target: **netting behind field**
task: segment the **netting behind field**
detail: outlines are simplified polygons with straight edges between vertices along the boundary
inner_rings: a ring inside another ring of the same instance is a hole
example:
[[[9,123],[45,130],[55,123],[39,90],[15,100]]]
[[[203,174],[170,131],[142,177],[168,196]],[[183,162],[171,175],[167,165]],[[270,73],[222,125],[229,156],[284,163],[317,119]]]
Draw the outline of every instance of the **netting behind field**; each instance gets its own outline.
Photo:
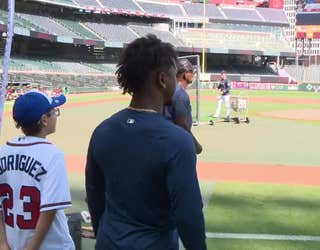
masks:
[[[190,97],[190,101],[192,109],[192,115],[193,123],[198,123],[199,121],[200,114],[199,113],[199,103],[200,99],[199,95],[200,81],[199,77],[200,75],[200,69],[199,56],[197,55],[189,55],[191,56],[187,56],[179,57],[180,58],[187,58],[190,62],[193,65],[195,74],[194,73],[194,78],[193,83],[188,86],[187,91]]]

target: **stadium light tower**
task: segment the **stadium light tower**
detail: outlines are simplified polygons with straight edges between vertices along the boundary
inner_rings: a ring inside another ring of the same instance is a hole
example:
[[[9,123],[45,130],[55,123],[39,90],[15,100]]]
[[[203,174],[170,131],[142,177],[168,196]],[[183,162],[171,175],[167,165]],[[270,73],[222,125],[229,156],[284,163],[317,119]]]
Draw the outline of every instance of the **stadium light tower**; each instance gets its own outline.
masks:
[[[206,0],[203,0],[203,17],[202,34],[202,68],[201,72],[204,73],[205,73],[205,55],[206,39],[206,29],[205,31],[206,27]]]
[[[3,56],[2,76],[2,80],[0,88],[0,139],[1,137],[1,133],[2,123],[3,117],[2,119],[5,98],[6,88],[8,80],[8,70],[10,57],[11,49],[13,34],[13,29],[14,25],[13,24],[14,20],[15,4],[15,0],[8,0],[8,10],[7,27],[7,31],[6,36],[7,34],[5,49],[4,58]]]

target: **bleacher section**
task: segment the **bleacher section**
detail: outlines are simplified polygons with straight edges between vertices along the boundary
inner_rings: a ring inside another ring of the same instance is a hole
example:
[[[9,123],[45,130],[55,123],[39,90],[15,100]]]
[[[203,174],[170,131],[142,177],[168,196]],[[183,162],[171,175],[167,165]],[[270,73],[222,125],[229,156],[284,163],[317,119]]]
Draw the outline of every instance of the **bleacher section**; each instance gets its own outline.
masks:
[[[313,82],[320,83],[320,65],[311,65],[307,68],[306,73],[305,82]]]
[[[188,30],[183,30],[178,33],[178,37],[175,37],[170,31],[160,30],[151,27],[135,25],[129,27],[125,25],[88,22],[83,23],[71,20],[21,13],[17,13],[15,21],[16,26],[36,31],[65,37],[97,40],[120,44],[128,43],[140,36],[152,33],[156,35],[161,39],[178,47],[185,47],[202,48],[201,30],[192,29]],[[257,27],[252,26],[252,32],[233,30],[227,31],[225,30],[233,26],[221,23],[222,27],[216,27],[219,23],[208,24],[206,48],[223,49],[242,50],[261,51],[286,52],[293,52],[293,49],[286,42],[276,38],[269,32],[254,32]],[[229,16],[231,18],[240,17],[238,12],[233,10]],[[5,20],[7,12],[0,10],[0,19]],[[249,18],[251,14],[244,18]],[[245,25],[249,27],[250,25]]]
[[[113,8],[125,10],[134,11],[143,11],[138,6],[133,0],[100,0],[100,4],[101,2],[105,7],[109,8]]]
[[[129,10],[132,14],[136,13],[139,17],[143,13],[147,13],[151,15],[159,15],[163,14],[167,17],[185,17],[186,14],[188,17],[197,18],[202,17],[203,13],[203,3],[191,3],[191,1],[160,1],[128,0],[50,0],[51,2],[55,2],[58,4],[65,4],[77,6],[84,8],[84,10],[90,10],[96,12],[105,13],[105,9],[111,9],[115,11],[112,13],[127,14]],[[254,2],[245,0],[241,1],[242,5],[234,4],[240,2],[223,0],[223,2],[228,4],[229,7],[225,6],[223,7],[213,4],[206,4],[206,15],[208,18],[212,18],[220,20],[236,20],[247,21],[270,22],[280,24],[288,24],[287,18],[282,10],[265,8],[253,7]]]
[[[81,36],[75,33],[56,22],[52,19],[44,16],[27,14],[23,13],[17,13],[17,16],[28,21],[29,23],[33,23],[37,25],[40,28],[46,31],[50,34],[61,36],[66,36],[76,38],[80,38]]]
[[[210,68],[206,69],[208,73],[212,73],[220,75],[221,71],[224,70],[228,72],[228,75],[260,75],[258,76],[265,75],[276,75],[278,74],[271,69],[271,68],[254,65],[237,65],[235,64],[231,66],[217,66]]]
[[[189,17],[196,17],[201,18],[203,15],[203,4],[199,3],[183,3],[183,7],[185,11]],[[225,19],[218,7],[216,5],[208,4],[206,6],[206,17],[209,17],[219,19]]]
[[[197,3],[189,3],[177,0],[160,3],[146,0],[49,0],[60,4],[77,5],[84,9],[69,7],[65,9],[39,4],[39,15],[34,8],[28,14],[20,5],[15,16],[15,36],[18,46],[26,40],[26,44],[19,49],[14,48],[14,57],[10,62],[10,81],[31,82],[64,86],[101,88],[117,85],[115,77],[116,65],[106,62],[116,62],[124,45],[139,37],[149,34],[154,34],[162,40],[173,44],[181,54],[199,54],[202,50],[202,26],[203,4]],[[276,57],[294,56],[294,51],[286,41],[281,38],[284,32],[284,26],[288,26],[288,20],[282,10],[273,10],[261,8],[216,6],[212,4],[206,4],[206,27],[205,44],[207,56],[206,71],[219,76],[221,69],[226,69],[235,81],[245,81],[250,78],[268,82],[272,77],[275,83],[280,74],[273,72],[270,68],[251,64],[267,64],[263,56],[272,56],[272,62],[276,61]],[[6,11],[0,9],[0,31],[5,31],[5,26],[7,15]],[[304,70],[302,79],[319,79],[319,75],[309,75]],[[222,62],[216,59],[217,56],[230,59]],[[81,58],[85,61],[72,61],[72,58]],[[51,53],[47,53],[47,48],[52,49]],[[102,10],[101,14],[91,14]],[[59,53],[67,53],[59,58]],[[84,8],[90,6],[95,8]],[[65,60],[61,58],[70,58]]]
[[[220,49],[225,50],[225,49],[236,50],[266,51],[281,52],[293,52],[293,49],[285,41],[281,41],[273,36],[269,33],[232,31],[233,32],[220,30],[206,29],[206,48]],[[193,29],[183,31],[183,29],[179,34],[180,37],[188,46],[196,48],[202,48],[202,34],[201,30]]]
[[[55,61],[47,59],[31,58],[33,59],[27,58],[10,58],[9,71],[21,71],[45,73],[66,73],[83,75],[86,74],[114,74],[116,69],[116,64],[99,64],[65,61]]]
[[[266,22],[271,23],[288,24],[288,20],[283,10],[278,9],[260,8],[256,8],[256,9]]]
[[[255,34],[255,31],[262,32],[258,30],[260,22],[268,22],[273,19],[276,24],[284,23],[288,24],[285,14],[282,10],[273,10],[261,8],[218,7],[211,4],[207,4],[207,17],[213,18],[213,23],[207,23],[208,30],[206,47],[212,49],[235,49],[257,51],[294,52],[287,43],[270,35],[262,34]],[[195,31],[181,31],[178,38],[170,31],[157,30],[150,27],[138,27],[128,28],[126,23],[119,24],[91,22],[75,21],[61,18],[21,13],[17,13],[15,22],[17,27],[22,27],[28,30],[45,33],[63,37],[63,42],[84,44],[85,42],[78,42],[78,39],[95,40],[100,42],[99,46],[103,46],[104,42],[115,43],[115,47],[128,43],[140,36],[150,32],[155,34],[165,41],[170,42],[179,47],[187,47],[200,48],[202,47],[200,34]],[[96,4],[101,7],[102,3],[110,8],[118,8],[129,9],[133,11],[143,10],[152,13],[163,13],[168,16],[175,17],[185,17],[201,18],[203,5],[192,3],[174,4],[170,3],[166,4],[129,0],[76,0],[79,1],[87,1],[81,4]],[[233,21],[245,23],[248,28],[252,28],[253,33],[247,35],[236,32],[228,27]],[[0,9],[0,22],[5,23],[6,12]],[[271,28],[267,32],[271,33],[272,26],[261,25],[266,28]],[[219,24],[226,27],[211,27],[210,25],[216,26]],[[229,32],[221,33],[225,29],[231,30]],[[215,18],[223,22],[214,22]],[[49,37],[48,39],[58,40],[54,37]],[[18,34],[27,34],[26,31]],[[279,31],[281,27],[275,27]],[[76,42],[72,38],[77,38]],[[228,20],[228,24],[224,23]]]
[[[292,77],[297,81],[302,82],[304,77],[304,67],[302,66],[296,65],[298,66],[294,65],[288,65],[284,67],[284,70]]]
[[[123,25],[108,24],[102,23],[98,23],[86,22],[85,25],[100,36],[102,37],[108,42],[128,43],[137,38],[138,36],[135,35],[127,26]]]
[[[74,88],[104,88],[105,90],[109,88],[114,88],[118,85],[115,77],[116,65],[103,63],[102,64],[94,63],[85,63],[65,61],[55,61],[49,60],[32,58],[34,59],[20,58],[11,58],[9,66],[9,80],[12,82],[25,82],[38,83],[47,86],[68,86]]]
[[[27,82],[35,84],[39,84],[45,86],[57,87],[58,86],[67,86],[71,88],[72,92],[87,92],[104,91],[108,90],[117,89],[118,85],[115,76],[111,75],[85,75],[63,74],[49,74],[45,73],[41,74],[37,73],[27,73],[21,72],[19,73],[9,73],[9,78],[10,82]]]
[[[29,21],[22,18],[19,14],[15,14],[14,19],[14,23],[15,27],[25,28],[26,29],[39,32],[46,32],[46,30],[38,26],[32,22]],[[0,20],[4,23],[8,22],[7,21],[7,12],[3,10],[0,9]]]
[[[166,42],[168,42],[178,47],[179,46],[184,46],[183,42],[180,41],[176,38],[174,36],[171,32],[167,31],[158,30],[148,26],[146,26],[130,25],[129,27],[133,30],[140,36],[144,36],[148,34],[154,34],[160,39]]]
[[[88,29],[85,26],[78,22],[64,19],[58,18],[53,19],[58,23],[72,31],[76,34],[86,39],[101,40],[99,37]]]
[[[307,67],[308,66],[296,65],[286,65],[284,68],[294,79],[300,82],[313,83],[320,83],[320,65],[311,65]]]
[[[207,68],[207,73],[211,73],[217,76],[217,80],[218,78],[219,80],[221,71],[224,70],[228,72],[228,74],[231,78],[234,76],[242,77],[249,76],[275,76],[279,75],[270,68],[271,67],[265,67],[256,65],[252,65],[248,64],[246,65],[232,64],[234,65],[226,66],[216,66]]]
[[[258,14],[257,13],[255,9],[236,8],[227,8],[223,7],[222,10],[228,20],[244,21],[261,22],[262,20]]]
[[[114,74],[116,71],[116,64],[112,64],[98,63],[84,63],[82,64],[92,68],[96,69],[102,73],[109,74]]]
[[[173,4],[164,4],[145,2],[137,1],[137,2],[146,12],[155,13],[165,14],[166,16],[173,17],[181,17],[185,16],[183,14],[182,7],[181,5]]]

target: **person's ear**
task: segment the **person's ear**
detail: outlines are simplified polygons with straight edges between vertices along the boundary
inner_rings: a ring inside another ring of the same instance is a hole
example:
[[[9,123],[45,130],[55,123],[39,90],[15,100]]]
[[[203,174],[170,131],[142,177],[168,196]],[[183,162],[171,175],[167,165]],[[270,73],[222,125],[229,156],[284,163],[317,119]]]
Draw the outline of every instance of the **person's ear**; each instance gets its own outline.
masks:
[[[49,117],[45,114],[43,114],[40,119],[40,122],[44,128],[45,127],[48,125],[48,119]]]
[[[166,87],[166,74],[163,72],[159,72],[158,77],[158,83],[160,88],[166,89],[167,85]]]
[[[186,71],[184,74],[183,72],[183,78],[186,82],[187,80],[186,75]]]

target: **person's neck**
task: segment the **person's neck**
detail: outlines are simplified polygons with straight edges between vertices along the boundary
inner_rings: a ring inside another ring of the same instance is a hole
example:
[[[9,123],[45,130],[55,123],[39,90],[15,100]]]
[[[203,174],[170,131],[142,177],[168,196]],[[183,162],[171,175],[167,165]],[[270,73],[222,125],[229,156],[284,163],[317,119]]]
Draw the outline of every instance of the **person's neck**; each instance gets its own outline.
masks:
[[[39,138],[46,139],[47,134],[41,132],[33,135],[26,134],[25,136],[35,137]]]
[[[178,80],[178,84],[184,89],[186,89],[188,84],[187,83],[185,80],[181,79],[182,80]]]
[[[134,96],[133,94],[129,107],[136,110],[147,111],[161,113],[163,112],[163,100],[157,96],[155,96],[151,94],[135,94]]]
[[[42,127],[42,130],[38,133],[32,136],[37,137],[44,139],[46,139],[47,136],[53,132],[49,132],[46,128],[45,126],[43,129]]]

